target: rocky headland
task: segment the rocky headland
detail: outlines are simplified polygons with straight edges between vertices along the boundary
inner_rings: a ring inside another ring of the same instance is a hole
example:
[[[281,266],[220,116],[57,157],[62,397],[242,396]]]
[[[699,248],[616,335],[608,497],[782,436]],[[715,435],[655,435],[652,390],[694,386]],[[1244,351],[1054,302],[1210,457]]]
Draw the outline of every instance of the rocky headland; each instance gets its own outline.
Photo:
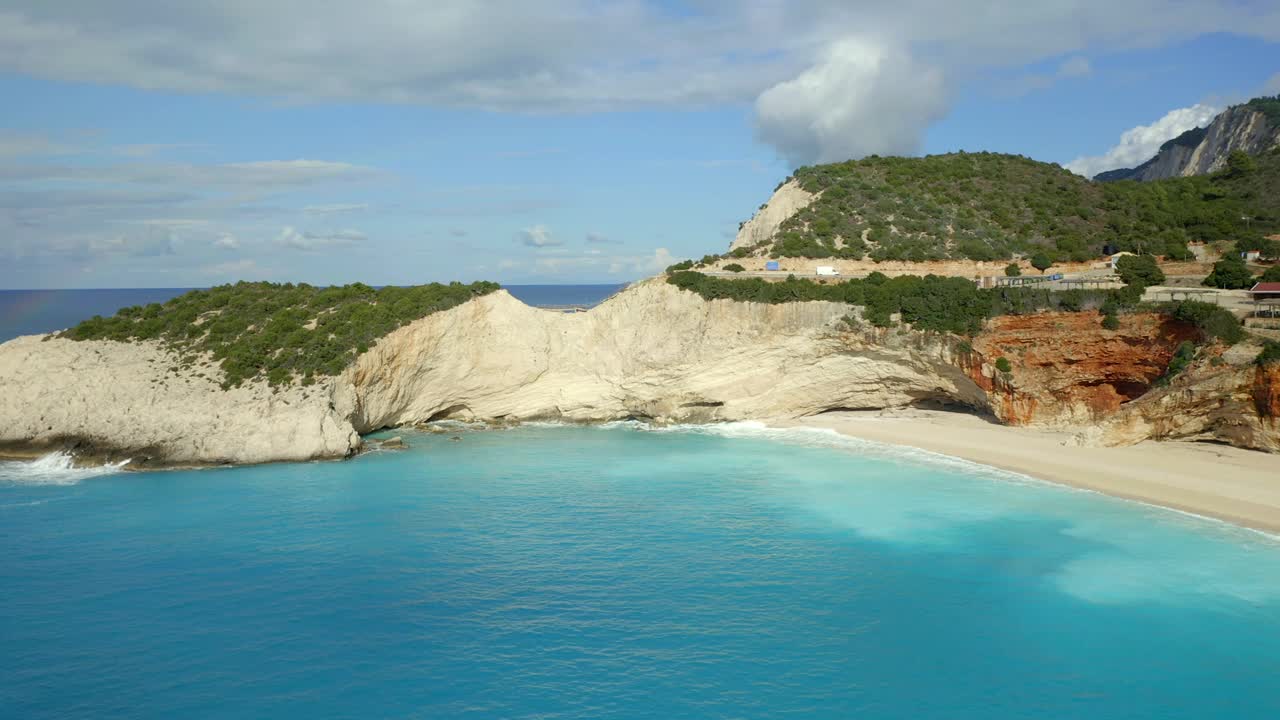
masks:
[[[208,359],[186,364],[159,341],[72,340],[54,336],[25,336],[0,345],[0,454],[21,455],[64,448],[88,460],[132,460],[132,468],[345,458],[359,451],[362,435],[381,429],[447,419],[500,422],[540,420],[587,422],[637,418],[661,422],[699,422],[808,417],[830,411],[947,405],[985,415],[1005,424],[1064,429],[1086,444],[1125,445],[1149,439],[1211,440],[1258,450],[1280,451],[1280,367],[1255,365],[1256,347],[1214,348],[1168,383],[1158,383],[1179,344],[1196,333],[1195,328],[1151,312],[1126,314],[1115,331],[1100,328],[1097,313],[1052,313],[996,318],[970,342],[950,334],[871,326],[858,320],[860,308],[840,302],[757,303],[726,299],[707,300],[657,278],[635,285],[586,313],[561,313],[530,307],[500,290],[405,325],[382,338],[339,375],[308,384],[271,385],[261,378],[228,389],[221,384],[217,365]],[[998,370],[998,358],[1013,358],[1010,371]]]

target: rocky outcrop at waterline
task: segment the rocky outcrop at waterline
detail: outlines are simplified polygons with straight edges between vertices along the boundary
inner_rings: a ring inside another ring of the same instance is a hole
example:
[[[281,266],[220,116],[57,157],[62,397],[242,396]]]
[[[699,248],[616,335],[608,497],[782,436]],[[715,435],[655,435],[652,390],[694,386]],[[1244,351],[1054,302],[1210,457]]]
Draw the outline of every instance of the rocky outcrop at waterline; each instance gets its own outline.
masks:
[[[856,321],[857,308],[833,302],[765,304],[700,298],[659,280],[637,284],[588,312],[567,314],[531,308],[501,290],[413,322],[383,337],[339,376],[272,389],[261,379],[224,391],[215,365],[204,360],[186,365],[157,342],[70,341],[53,337],[25,337],[0,345],[0,453],[63,449],[136,459],[130,466],[291,461],[346,457],[360,450],[362,433],[441,419],[604,421],[637,417],[666,423],[804,417],[835,409],[895,408],[927,403],[957,404],[1014,423],[1051,425],[1081,430],[1091,442],[1128,443],[1151,437],[1213,438],[1262,449],[1278,449],[1279,428],[1255,409],[1274,389],[1259,390],[1252,364],[1232,362],[1187,372],[1164,390],[1150,389],[1185,330],[1142,316],[1125,316],[1121,330],[1107,331],[1088,313],[999,318],[970,345],[954,336],[875,327]],[[1007,378],[993,365],[999,356],[1015,360]]]

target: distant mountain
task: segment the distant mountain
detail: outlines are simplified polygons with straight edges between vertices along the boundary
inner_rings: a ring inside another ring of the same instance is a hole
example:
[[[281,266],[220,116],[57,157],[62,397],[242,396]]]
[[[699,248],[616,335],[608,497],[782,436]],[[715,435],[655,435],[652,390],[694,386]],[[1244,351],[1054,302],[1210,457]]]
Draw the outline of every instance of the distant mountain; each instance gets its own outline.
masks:
[[[1252,155],[1259,155],[1273,148],[1280,147],[1280,96],[1255,98],[1246,103],[1231,107],[1218,115],[1207,127],[1192,129],[1163,144],[1155,156],[1137,167],[1106,171],[1095,176],[1095,180],[1106,182],[1122,180],[1148,181],[1213,173],[1224,168],[1227,156],[1233,151],[1242,150]]]

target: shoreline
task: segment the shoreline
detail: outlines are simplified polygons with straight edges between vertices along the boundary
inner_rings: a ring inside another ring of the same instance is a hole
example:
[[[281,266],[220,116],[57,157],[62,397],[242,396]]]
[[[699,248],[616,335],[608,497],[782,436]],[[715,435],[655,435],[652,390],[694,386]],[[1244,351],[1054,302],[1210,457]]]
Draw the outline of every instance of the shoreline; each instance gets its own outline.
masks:
[[[1280,533],[1280,456],[1218,444],[1177,441],[1146,441],[1128,447],[1079,446],[1070,432],[998,425],[972,414],[929,410],[896,411],[840,411],[805,418],[766,420],[774,428],[824,428],[851,437],[934,452],[1060,484],[1223,521],[1272,534]]]

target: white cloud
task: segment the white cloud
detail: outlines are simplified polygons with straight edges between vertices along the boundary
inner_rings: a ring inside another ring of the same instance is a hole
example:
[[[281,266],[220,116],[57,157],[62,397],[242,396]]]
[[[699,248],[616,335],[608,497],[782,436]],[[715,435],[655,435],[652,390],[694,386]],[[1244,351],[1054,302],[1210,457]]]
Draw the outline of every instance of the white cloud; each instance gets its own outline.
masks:
[[[549,228],[544,225],[539,224],[528,228],[522,229],[516,236],[516,241],[529,247],[540,248],[559,246],[563,244],[563,242],[555,238]]]
[[[360,203],[358,204],[337,204],[315,205],[307,206],[303,208],[303,212],[309,214],[323,215],[338,214],[360,212],[368,210],[370,206],[366,203]]]
[[[221,249],[239,249],[241,246],[239,239],[230,233],[222,233],[213,243],[214,247]]]
[[[196,198],[192,193],[134,188],[102,188],[97,189],[68,189],[0,190],[0,208],[6,208],[58,210],[114,209],[147,206],[171,206],[188,202]]]
[[[873,41],[851,39],[834,44],[818,63],[791,80],[778,84],[761,94],[756,103],[758,136],[796,164],[840,161],[872,154],[910,154],[916,152],[925,130],[944,115],[947,107],[942,73],[938,69],[916,62],[906,53]]]
[[[356,230],[343,230],[328,232],[302,232],[291,226],[285,226],[276,238],[276,244],[292,249],[307,251],[311,251],[341,246],[347,246],[366,241],[367,237],[364,233]]]
[[[173,236],[167,232],[148,231],[138,235],[119,235],[92,238],[88,244],[88,251],[92,254],[110,255],[117,254],[133,257],[151,257],[175,254],[175,244]]]
[[[68,81],[129,85],[149,90],[226,93],[300,101],[358,100],[526,111],[584,111],[653,105],[688,106],[750,101],[765,89],[799,72],[829,45],[854,30],[894,47],[926,48],[939,67],[1014,66],[1092,51],[1159,45],[1206,33],[1224,32],[1280,40],[1280,16],[1273,3],[1217,0],[1170,4],[1165,0],[1058,0],[1012,5],[1005,0],[829,0],[698,2],[694,12],[674,12],[661,0],[623,0],[607,3],[584,0],[435,0],[429,3],[380,0],[328,5],[319,13],[310,0],[184,0],[157,14],[154,0],[7,0],[0,12],[0,71]]]
[[[205,275],[222,278],[239,279],[246,279],[252,277],[262,277],[265,271],[252,259],[242,259],[205,266],[201,268],[201,273]]]
[[[31,133],[0,129],[0,158],[7,157],[17,157],[62,154],[75,151],[74,147],[40,133]]]
[[[531,270],[534,275],[552,278],[594,273],[620,276],[633,279],[656,274],[677,261],[666,248],[657,248],[652,253],[637,255],[605,255],[596,250],[577,255],[540,256],[533,261]],[[516,267],[514,263],[510,265],[499,263],[500,270]]]
[[[1135,127],[1122,133],[1119,143],[1102,155],[1080,157],[1066,164],[1066,168],[1078,174],[1090,177],[1107,170],[1137,166],[1154,156],[1162,144],[1188,130],[1207,125],[1221,109],[1201,103],[1193,106],[1170,111],[1154,123]]]
[[[381,172],[372,168],[341,162],[300,159],[283,161],[262,161],[205,165],[170,163],[78,166],[49,164],[11,165],[0,166],[0,179],[14,181],[65,181],[198,186],[208,188],[233,188],[280,189],[306,187],[325,183],[369,180],[382,176]]]
[[[1064,61],[1059,67],[1057,71],[1058,78],[1070,78],[1087,76],[1092,73],[1092,67],[1090,62],[1087,58],[1080,56],[1074,56]]]

